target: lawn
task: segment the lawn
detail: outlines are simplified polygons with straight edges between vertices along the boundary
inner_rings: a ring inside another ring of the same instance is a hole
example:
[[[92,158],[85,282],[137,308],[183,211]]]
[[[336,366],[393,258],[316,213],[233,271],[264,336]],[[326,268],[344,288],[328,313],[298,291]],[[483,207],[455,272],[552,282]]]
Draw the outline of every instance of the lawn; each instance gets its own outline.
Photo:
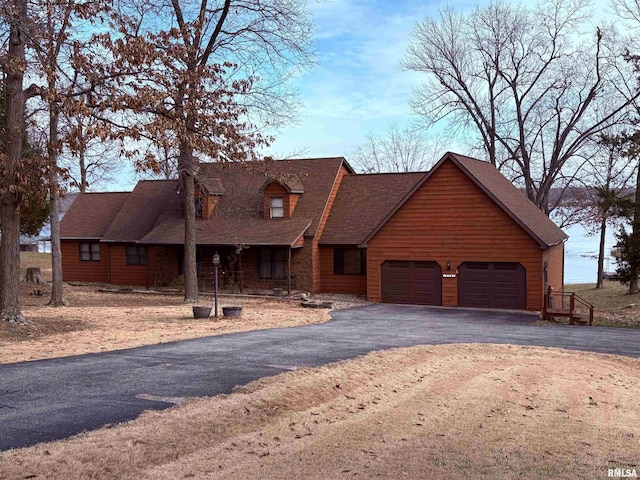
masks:
[[[565,286],[565,290],[569,292],[574,292],[587,301],[595,306],[594,320],[594,324],[604,326],[614,326],[621,327],[640,328],[640,294],[628,295],[628,286],[626,286],[614,281],[605,281],[604,288],[600,289],[595,289],[595,284],[570,284]]]

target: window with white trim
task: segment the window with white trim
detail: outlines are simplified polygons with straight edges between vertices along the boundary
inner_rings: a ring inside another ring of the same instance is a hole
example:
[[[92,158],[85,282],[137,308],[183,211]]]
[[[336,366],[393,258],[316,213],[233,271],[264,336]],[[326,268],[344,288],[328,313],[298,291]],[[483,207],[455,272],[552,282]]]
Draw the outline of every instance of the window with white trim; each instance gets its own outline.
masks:
[[[284,197],[270,197],[270,218],[284,218]]]

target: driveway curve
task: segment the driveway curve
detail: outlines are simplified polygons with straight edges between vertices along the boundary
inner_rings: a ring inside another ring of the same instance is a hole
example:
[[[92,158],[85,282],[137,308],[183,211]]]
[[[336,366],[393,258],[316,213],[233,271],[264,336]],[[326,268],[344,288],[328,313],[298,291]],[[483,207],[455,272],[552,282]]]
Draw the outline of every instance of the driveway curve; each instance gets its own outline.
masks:
[[[85,431],[135,418],[144,410],[169,408],[185,397],[209,396],[231,392],[234,386],[303,366],[317,366],[366,354],[371,351],[424,344],[473,343],[494,343],[552,347],[640,357],[640,330],[556,325],[548,326],[533,326],[538,317],[527,313],[436,308],[418,306],[371,305],[363,307],[333,312],[331,321],[320,325],[257,331],[196,339],[118,351],[47,360],[0,365],[0,451],[63,438]]]

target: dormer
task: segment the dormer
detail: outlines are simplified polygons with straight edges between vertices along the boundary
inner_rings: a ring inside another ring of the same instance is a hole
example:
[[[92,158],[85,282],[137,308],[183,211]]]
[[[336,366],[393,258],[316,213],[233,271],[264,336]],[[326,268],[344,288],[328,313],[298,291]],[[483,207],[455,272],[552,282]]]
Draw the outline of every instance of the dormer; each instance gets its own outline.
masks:
[[[305,192],[301,180],[296,175],[290,174],[288,175],[282,175],[277,178],[272,178],[268,180],[263,187],[263,210],[265,219],[278,218],[291,218],[301,195]]]
[[[220,197],[225,193],[224,188],[220,179],[216,177],[212,178],[198,178],[196,181],[195,198],[196,218],[201,219],[208,220],[213,214]]]

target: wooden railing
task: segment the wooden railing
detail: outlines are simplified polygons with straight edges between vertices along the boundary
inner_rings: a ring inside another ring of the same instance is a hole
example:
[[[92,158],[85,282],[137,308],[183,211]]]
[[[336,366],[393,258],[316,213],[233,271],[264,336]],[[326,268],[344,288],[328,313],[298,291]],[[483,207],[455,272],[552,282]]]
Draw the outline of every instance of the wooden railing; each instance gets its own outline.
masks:
[[[577,324],[580,325],[593,324],[594,306],[573,292],[555,292],[550,287],[545,295],[542,316],[543,320],[548,320],[554,317],[567,317],[571,325]],[[584,319],[587,315],[589,320]]]

